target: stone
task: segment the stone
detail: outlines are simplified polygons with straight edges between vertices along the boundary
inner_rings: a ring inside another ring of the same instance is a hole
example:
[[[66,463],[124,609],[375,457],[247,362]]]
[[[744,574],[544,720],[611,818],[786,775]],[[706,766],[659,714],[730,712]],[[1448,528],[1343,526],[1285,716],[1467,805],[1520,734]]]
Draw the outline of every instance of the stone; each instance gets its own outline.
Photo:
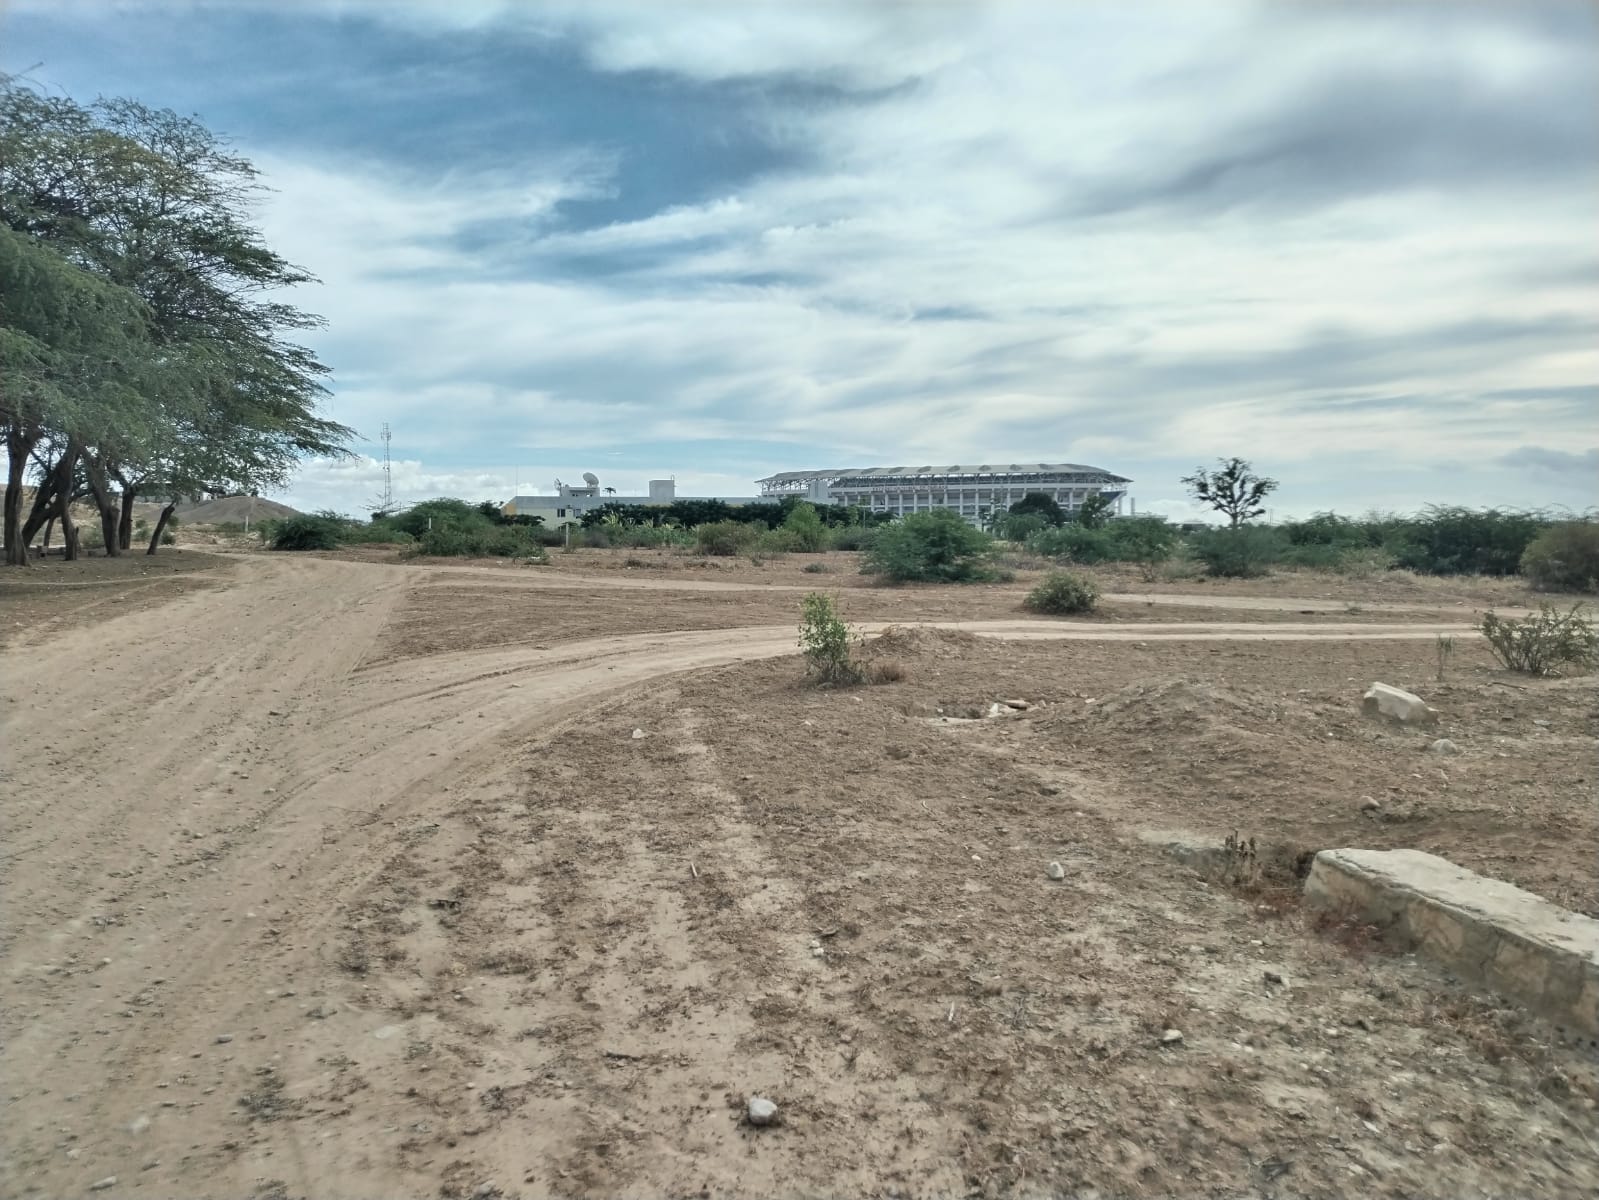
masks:
[[[1551,727],[1551,722],[1546,719],[1533,719],[1532,724],[1535,726],[1542,728],[1547,728]]]
[[[1172,1028],[1164,1031],[1160,1039],[1162,1045],[1175,1045],[1183,1042],[1184,1036],[1180,1030]]]
[[[994,702],[990,706],[985,715],[989,718],[996,718],[1010,714],[1012,710],[1006,706],[998,702]]]
[[[1429,747],[1429,752],[1445,756],[1458,755],[1460,751],[1457,745],[1449,739],[1441,738],[1432,742]]]
[[[1377,800],[1370,796],[1366,796],[1361,799],[1360,808],[1361,812],[1370,812],[1379,810],[1381,806]]]
[[[1337,912],[1353,912],[1384,931],[1392,941],[1435,961],[1470,982],[1498,991],[1558,1024],[1599,1036],[1599,920],[1576,914],[1503,881],[1487,878],[1439,857],[1416,850],[1333,849],[1317,854],[1303,892],[1307,905]]]
[[[1063,865],[1057,861],[1053,861],[1048,864],[1047,873],[1049,879],[1057,881],[1065,880],[1066,874]]]
[[[225,1033],[216,1036],[214,1041],[218,1044],[223,1044],[230,1043],[233,1039],[233,1035]]]
[[[1403,724],[1431,725],[1436,723],[1439,715],[1418,696],[1402,689],[1375,681],[1363,696],[1362,711],[1367,716],[1382,716]]]
[[[1005,705],[1013,709],[1021,711],[1025,711],[1029,710],[1031,706],[1028,701],[1020,699],[1012,699],[1004,701]]]
[[[756,1096],[749,1100],[747,1108],[747,1117],[750,1124],[754,1126],[763,1127],[773,1124],[777,1119],[778,1109],[775,1103],[764,1097]]]
[[[640,740],[645,738],[648,736],[645,731],[639,728],[635,728],[630,736],[634,740]]]
[[[94,1191],[99,1191],[106,1190],[116,1185],[118,1181],[118,1177],[113,1175],[101,1179],[90,1184],[89,1190]]]

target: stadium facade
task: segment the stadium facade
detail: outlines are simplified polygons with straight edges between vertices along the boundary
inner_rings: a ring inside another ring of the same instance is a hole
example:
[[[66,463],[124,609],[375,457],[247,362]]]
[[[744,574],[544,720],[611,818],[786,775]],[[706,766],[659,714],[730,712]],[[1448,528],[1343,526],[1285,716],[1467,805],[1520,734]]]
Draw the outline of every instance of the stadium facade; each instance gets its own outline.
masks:
[[[817,504],[842,503],[900,515],[940,508],[952,509],[974,525],[981,525],[990,514],[1002,512],[1029,493],[1042,493],[1054,499],[1068,512],[1080,507],[1090,496],[1103,496],[1114,501],[1119,516],[1131,480],[1098,467],[1061,463],[857,468],[781,472],[757,481],[764,500],[796,495]]]

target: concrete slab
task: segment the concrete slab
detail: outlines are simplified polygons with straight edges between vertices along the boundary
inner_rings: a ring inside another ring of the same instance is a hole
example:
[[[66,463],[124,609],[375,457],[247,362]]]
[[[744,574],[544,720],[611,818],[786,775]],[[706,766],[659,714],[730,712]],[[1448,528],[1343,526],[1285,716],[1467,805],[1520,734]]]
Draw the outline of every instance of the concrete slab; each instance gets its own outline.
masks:
[[[1464,978],[1511,997],[1558,1024],[1599,1036],[1599,921],[1576,914],[1510,884],[1476,874],[1439,857],[1415,850],[1335,849],[1318,853],[1304,887],[1307,904],[1350,911]]]

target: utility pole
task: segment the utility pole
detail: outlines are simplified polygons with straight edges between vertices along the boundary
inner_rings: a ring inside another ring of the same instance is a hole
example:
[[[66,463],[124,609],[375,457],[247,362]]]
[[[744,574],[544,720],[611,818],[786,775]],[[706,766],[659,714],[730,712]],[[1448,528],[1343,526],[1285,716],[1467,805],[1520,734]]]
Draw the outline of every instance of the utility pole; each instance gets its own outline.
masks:
[[[383,488],[381,509],[386,514],[392,512],[393,508],[392,476],[390,450],[391,436],[390,425],[386,422],[382,425],[381,436],[383,447]]]

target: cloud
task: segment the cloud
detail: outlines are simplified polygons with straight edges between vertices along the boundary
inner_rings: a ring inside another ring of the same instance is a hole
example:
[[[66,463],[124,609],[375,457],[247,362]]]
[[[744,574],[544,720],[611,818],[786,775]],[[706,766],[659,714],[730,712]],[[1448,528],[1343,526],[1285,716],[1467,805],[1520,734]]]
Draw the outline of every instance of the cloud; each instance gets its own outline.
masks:
[[[1499,465],[1511,470],[1531,472],[1542,472],[1573,476],[1586,480],[1596,500],[1599,500],[1599,461],[1599,446],[1580,452],[1561,451],[1532,445],[1522,445],[1496,459]]]

